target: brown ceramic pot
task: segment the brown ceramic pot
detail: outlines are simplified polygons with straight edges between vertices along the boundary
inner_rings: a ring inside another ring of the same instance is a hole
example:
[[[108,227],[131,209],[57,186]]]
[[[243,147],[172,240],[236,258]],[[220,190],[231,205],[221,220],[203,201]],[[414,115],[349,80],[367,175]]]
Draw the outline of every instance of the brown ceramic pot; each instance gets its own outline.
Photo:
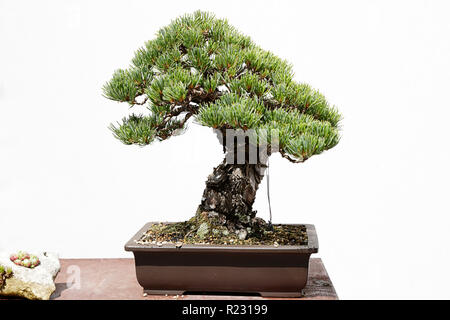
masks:
[[[318,252],[318,244],[316,232],[313,225],[306,225],[308,237],[308,245],[294,246],[273,246],[253,245],[249,246],[215,245],[183,245],[180,249],[172,244],[166,244],[161,246],[136,244],[136,242],[149,228],[152,223],[147,223],[125,246],[125,250],[134,252],[137,280],[148,294],[181,294],[188,292],[256,293],[266,297],[299,297],[307,281],[310,254]]]

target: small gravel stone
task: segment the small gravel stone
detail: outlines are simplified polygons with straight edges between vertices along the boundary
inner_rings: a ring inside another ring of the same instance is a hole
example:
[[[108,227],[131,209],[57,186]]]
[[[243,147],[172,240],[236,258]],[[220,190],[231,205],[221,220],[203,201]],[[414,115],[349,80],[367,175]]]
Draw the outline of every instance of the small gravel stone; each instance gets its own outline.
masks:
[[[246,229],[241,229],[238,234],[238,238],[241,240],[245,240],[247,236],[248,233]]]
[[[214,211],[210,211],[208,214],[209,217],[217,217],[220,215],[218,213]]]
[[[209,231],[209,227],[207,223],[205,222],[200,225],[197,231],[197,235],[202,239],[203,238],[207,235]]]

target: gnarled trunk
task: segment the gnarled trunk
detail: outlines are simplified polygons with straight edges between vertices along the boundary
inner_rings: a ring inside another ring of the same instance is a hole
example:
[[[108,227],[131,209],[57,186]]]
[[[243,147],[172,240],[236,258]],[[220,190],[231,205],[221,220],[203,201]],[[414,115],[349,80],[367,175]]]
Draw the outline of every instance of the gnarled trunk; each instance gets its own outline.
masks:
[[[261,219],[255,218],[256,212],[251,209],[253,205],[258,187],[263,177],[266,166],[265,164],[228,164],[225,159],[208,177],[200,206],[198,212],[211,218],[222,220],[222,224],[227,226],[230,231],[244,232],[244,238],[255,226],[259,226],[266,223]]]

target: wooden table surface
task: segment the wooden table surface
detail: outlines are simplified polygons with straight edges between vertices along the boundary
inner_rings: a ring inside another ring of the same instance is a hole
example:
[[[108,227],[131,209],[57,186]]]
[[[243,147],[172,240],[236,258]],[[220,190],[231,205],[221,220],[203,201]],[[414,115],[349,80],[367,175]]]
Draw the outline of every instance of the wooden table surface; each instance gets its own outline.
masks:
[[[63,300],[143,300],[174,300],[178,299],[189,300],[252,300],[279,299],[281,298],[265,298],[258,296],[244,296],[217,294],[200,295],[164,296],[156,296],[150,295],[144,296],[142,288],[138,283],[136,279],[134,261],[133,259],[61,259],[61,270],[55,280],[56,286],[56,290],[50,299]],[[302,298],[289,298],[289,300],[309,300],[313,299],[322,300],[337,300],[338,298],[332,283],[320,258],[312,258],[310,261],[310,268],[307,286],[304,289]]]

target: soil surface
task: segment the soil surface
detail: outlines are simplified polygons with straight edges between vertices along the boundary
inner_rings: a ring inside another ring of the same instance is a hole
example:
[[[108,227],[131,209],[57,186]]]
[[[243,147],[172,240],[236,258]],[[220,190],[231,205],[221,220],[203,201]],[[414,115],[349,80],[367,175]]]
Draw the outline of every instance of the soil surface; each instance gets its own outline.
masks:
[[[267,225],[261,228],[256,232],[250,232],[243,237],[242,230],[231,232],[225,226],[219,225],[212,225],[209,223],[200,223],[194,218],[185,222],[169,223],[160,223],[151,225],[147,232],[136,242],[139,244],[155,244],[159,245],[171,243],[181,247],[184,244],[205,244],[228,245],[271,245],[275,246],[284,245],[308,245],[308,239],[305,225],[292,226],[294,225]]]

